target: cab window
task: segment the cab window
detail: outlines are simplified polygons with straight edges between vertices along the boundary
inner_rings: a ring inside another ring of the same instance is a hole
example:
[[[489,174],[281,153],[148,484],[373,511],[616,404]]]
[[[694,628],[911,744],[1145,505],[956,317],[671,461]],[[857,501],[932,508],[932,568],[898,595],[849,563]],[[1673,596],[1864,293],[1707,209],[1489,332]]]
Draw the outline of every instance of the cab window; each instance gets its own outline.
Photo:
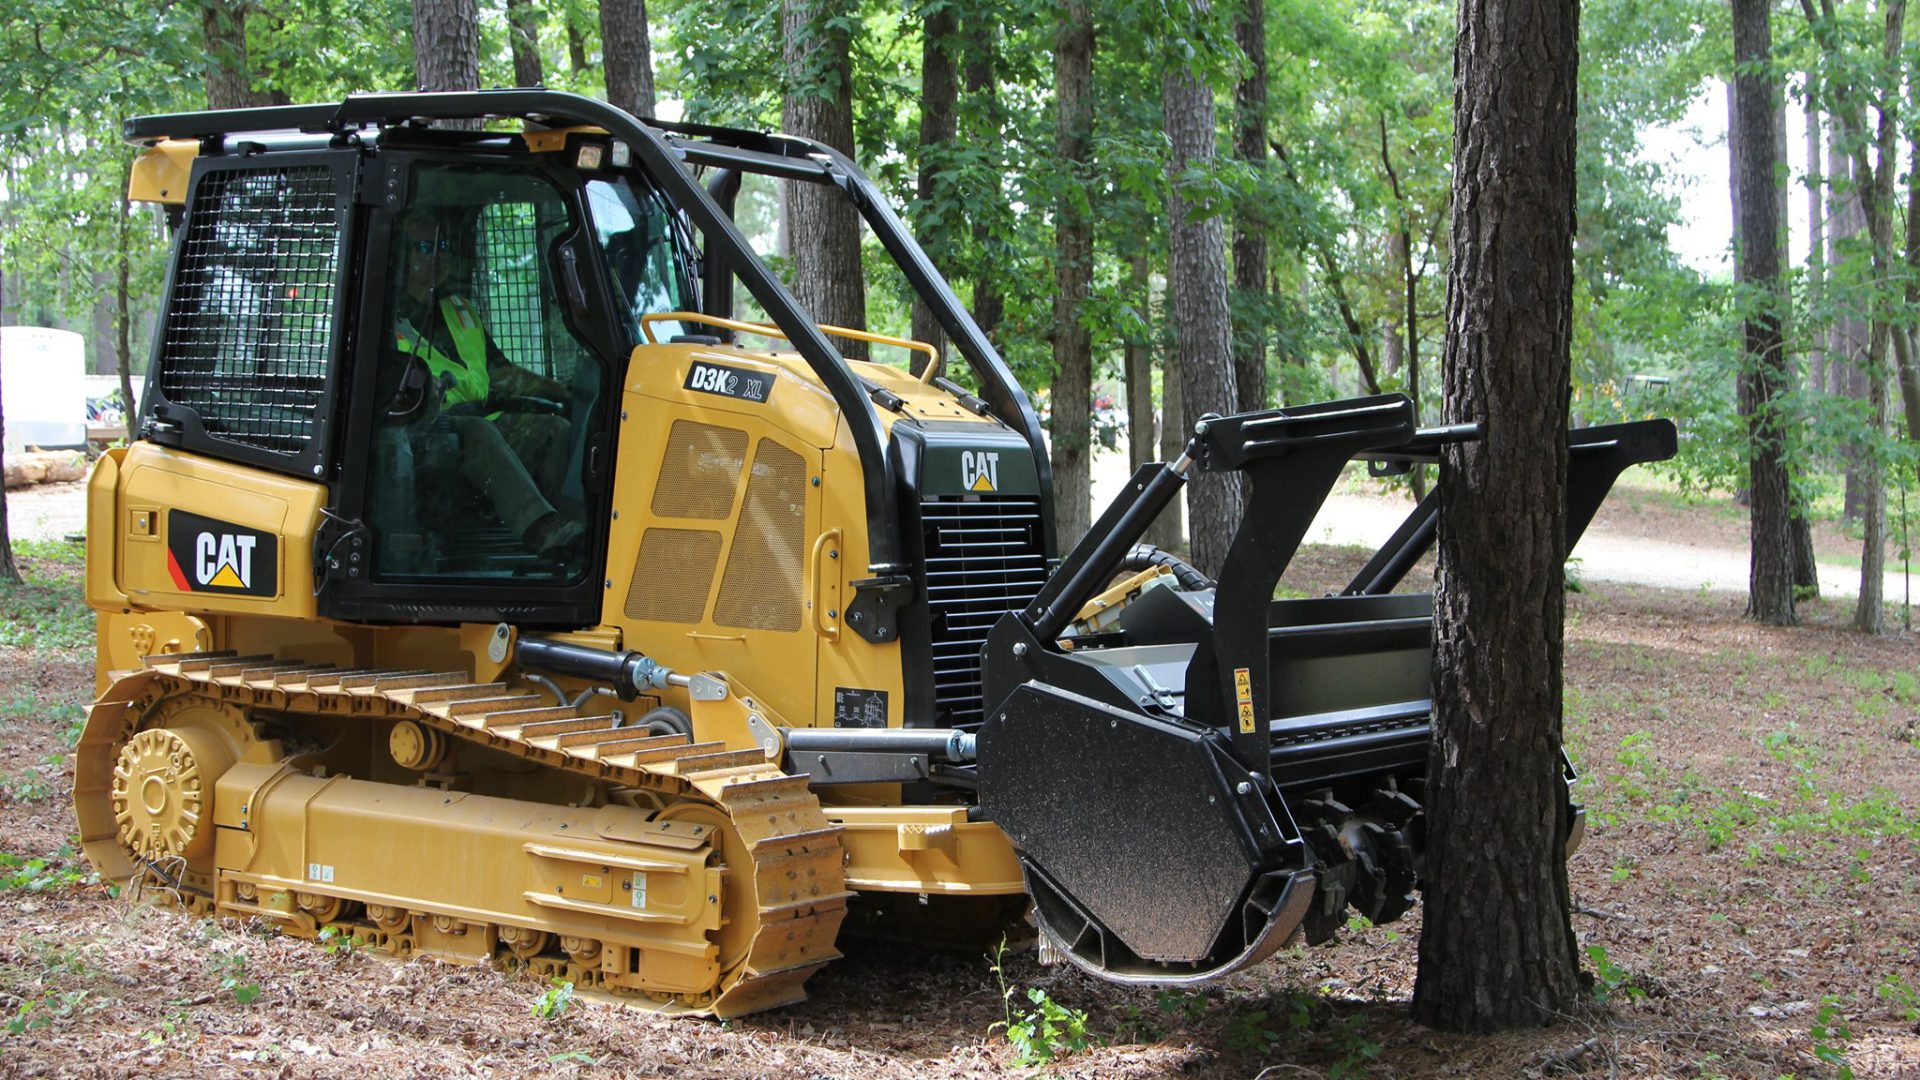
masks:
[[[658,197],[649,191],[638,191],[623,177],[616,180],[593,179],[586,184],[588,204],[596,236],[608,266],[623,334],[629,346],[646,341],[639,330],[642,315],[690,309],[694,302],[677,255],[671,218]],[[684,330],[675,322],[655,327],[655,341],[665,341]]]

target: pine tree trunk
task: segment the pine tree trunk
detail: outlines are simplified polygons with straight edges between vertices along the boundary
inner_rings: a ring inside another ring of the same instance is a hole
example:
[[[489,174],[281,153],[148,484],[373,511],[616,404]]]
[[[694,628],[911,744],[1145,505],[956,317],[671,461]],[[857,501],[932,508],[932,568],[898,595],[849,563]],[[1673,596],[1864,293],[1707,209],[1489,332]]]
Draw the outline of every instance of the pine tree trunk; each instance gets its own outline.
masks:
[[[570,10],[565,14],[568,51],[568,64],[570,72],[576,76],[582,74],[588,66],[587,44],[585,31],[580,25],[575,14]]]
[[[1129,336],[1124,345],[1124,365],[1128,399],[1129,464],[1134,471],[1144,464],[1159,459],[1152,391],[1152,323],[1150,311],[1150,267],[1147,255],[1141,252],[1130,259],[1127,292],[1128,301],[1132,305],[1138,330]]]
[[[785,229],[793,272],[792,292],[817,323],[861,330],[866,328],[864,274],[860,255],[861,227],[855,207],[833,186],[801,182],[787,182]],[[849,32],[838,23],[836,6],[823,0],[785,0],[782,10],[785,74],[783,128],[789,134],[815,140],[853,157],[852,75]],[[850,339],[835,340],[849,359],[866,359],[866,344]]]
[[[1566,790],[1560,767],[1564,633],[1565,489],[1570,390],[1577,13],[1575,0],[1462,0],[1456,48],[1452,251],[1447,298],[1443,390],[1446,423],[1483,423],[1485,440],[1448,447],[1441,468],[1434,685],[1435,727],[1428,774],[1429,845],[1423,875],[1425,902],[1414,1005],[1417,1020],[1444,1029],[1481,1032],[1550,1022],[1582,999],[1564,855]]]
[[[1087,168],[1092,132],[1092,66],[1095,41],[1089,5],[1083,0],[1072,0],[1060,6],[1055,41],[1055,165],[1062,173],[1055,208],[1055,294],[1053,304],[1052,347],[1055,371],[1051,389],[1050,433],[1058,539],[1063,550],[1072,547],[1088,529],[1091,518],[1091,339],[1082,317],[1090,296],[1093,264],[1093,232],[1087,195]]]
[[[1266,408],[1268,394],[1265,344],[1267,329],[1264,311],[1267,288],[1267,227],[1261,209],[1261,194],[1243,201],[1236,211],[1232,252],[1233,282],[1240,315],[1234,326],[1236,410],[1251,411]],[[1235,93],[1235,155],[1257,173],[1263,172],[1268,152],[1267,125],[1267,73],[1265,0],[1244,0],[1234,22],[1235,39],[1247,61],[1246,75],[1237,83]]]
[[[929,207],[943,194],[941,173],[957,133],[958,74],[954,58],[958,19],[953,6],[937,6],[926,15],[923,25],[922,78],[919,165],[916,190],[920,207],[919,239],[943,273],[949,268],[934,253],[943,253],[951,246],[941,229],[948,227],[930,222]],[[943,331],[924,300],[914,298],[911,317],[911,338],[932,344],[943,358],[947,347]],[[914,352],[911,363],[917,375],[925,365],[924,356]]]
[[[1787,466],[1789,418],[1783,412],[1788,383],[1780,314],[1783,303],[1780,272],[1780,196],[1776,176],[1775,88],[1769,73],[1771,38],[1766,0],[1734,0],[1732,9],[1736,75],[1732,95],[1734,166],[1736,199],[1736,275],[1746,313],[1743,330],[1744,356],[1738,380],[1741,411],[1746,417],[1749,448],[1750,554],[1749,617],[1773,625],[1795,624],[1790,481]]]
[[[645,0],[600,0],[600,22],[603,50],[603,65],[609,103],[639,117],[653,117],[656,105],[654,80]]]
[[[413,0],[413,28],[417,88],[423,91],[452,91],[475,90],[479,87],[477,17],[474,0]],[[443,121],[436,125],[452,129],[478,130],[482,125],[480,120]]]
[[[0,583],[20,585],[22,580],[13,552],[8,517],[6,491],[4,483],[0,483]],[[5,286],[4,258],[0,258],[0,326],[7,325],[4,308]],[[4,474],[4,407],[0,404],[0,474]],[[0,365],[4,364],[4,358],[0,358]]]
[[[1171,189],[1168,201],[1170,244],[1169,277],[1181,381],[1184,432],[1190,433],[1205,414],[1233,411],[1239,399],[1236,388],[1223,223],[1217,214],[1192,221],[1186,190],[1194,182],[1187,174],[1210,172],[1217,156],[1215,107],[1211,89],[1188,68],[1170,68],[1163,76],[1163,120],[1171,151],[1168,168]],[[1236,475],[1195,471],[1188,483],[1188,524],[1194,566],[1216,578],[1242,511],[1242,491]],[[1203,18],[1209,6],[1206,0],[1194,0],[1193,9]]]
[[[972,16],[964,25],[966,60],[963,74],[966,94],[969,144],[977,148],[1000,148],[1003,134],[999,117],[998,82],[996,58],[998,23],[989,13]],[[974,278],[971,314],[987,337],[994,340],[1004,315],[1004,296],[999,287],[1001,267],[988,255]],[[992,247],[992,228],[989,211],[978,213],[972,223],[973,246],[978,253],[988,253]],[[989,197],[996,207],[1002,199],[997,187]]]
[[[1159,418],[1160,460],[1170,462],[1177,460],[1190,436],[1184,421],[1184,407],[1179,349],[1175,347],[1161,351],[1162,377],[1162,401]],[[1181,500],[1173,500],[1159,516],[1149,531],[1148,541],[1164,550],[1187,551],[1187,531],[1185,527],[1185,506]]]
[[[130,181],[133,157],[125,155],[117,204],[114,309],[114,324],[117,358],[117,369],[122,397],[124,422],[129,442],[136,430],[137,420],[131,373],[131,323],[130,298],[132,203],[126,196]]]
[[[255,74],[249,56],[246,40],[246,26],[252,5],[245,0],[202,0],[201,10],[207,60],[205,75],[208,106],[211,110],[268,106],[275,102],[270,91],[254,89]]]
[[[543,86],[545,81],[544,67],[539,46],[539,35],[544,18],[542,10],[535,7],[532,0],[505,0],[515,84],[521,87]]]
[[[1822,311],[1825,294],[1825,215],[1824,184],[1821,157],[1823,143],[1821,116],[1817,108],[1809,104],[1804,110],[1807,168],[1806,173],[1809,234],[1806,273],[1811,326],[1819,327],[1825,317]],[[1816,393],[1825,392],[1827,357],[1823,333],[1816,331],[1809,334],[1808,388]],[[1808,96],[1814,100],[1818,91],[1810,72],[1806,77],[1809,85]]]

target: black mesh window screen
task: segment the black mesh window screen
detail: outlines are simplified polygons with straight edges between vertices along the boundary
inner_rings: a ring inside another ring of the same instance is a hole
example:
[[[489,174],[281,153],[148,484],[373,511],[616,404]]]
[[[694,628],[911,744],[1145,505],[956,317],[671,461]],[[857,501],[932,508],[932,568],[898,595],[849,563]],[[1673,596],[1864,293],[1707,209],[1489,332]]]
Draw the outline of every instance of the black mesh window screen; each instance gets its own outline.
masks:
[[[159,361],[158,385],[165,402],[192,410],[207,436],[274,454],[301,455],[313,440],[327,391],[342,233],[337,171],[326,165],[207,172],[199,184],[181,245]]]
[[[567,379],[571,371],[556,371],[542,323],[539,228],[536,203],[514,202],[487,206],[479,213],[476,252],[475,298],[497,346],[516,365],[551,378]]]

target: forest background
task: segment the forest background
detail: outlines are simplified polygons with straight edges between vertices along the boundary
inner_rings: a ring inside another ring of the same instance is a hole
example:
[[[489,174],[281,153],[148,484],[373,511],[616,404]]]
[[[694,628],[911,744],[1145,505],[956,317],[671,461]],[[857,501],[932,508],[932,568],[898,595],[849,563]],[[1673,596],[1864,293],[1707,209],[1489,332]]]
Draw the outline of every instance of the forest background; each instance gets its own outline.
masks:
[[[1049,415],[1064,542],[1088,526],[1092,445],[1127,443],[1137,461],[1174,450],[1184,411],[1176,368],[1198,345],[1169,287],[1177,226],[1210,225],[1230,274],[1231,369],[1232,400],[1197,405],[1220,410],[1401,390],[1435,423],[1449,231],[1454,8],[1443,0],[1246,0],[1208,5],[1172,0],[903,0],[846,4],[725,0],[631,2],[474,0],[213,0],[168,6],[132,0],[22,0],[0,33],[0,323],[81,329],[91,371],[143,376],[168,242],[162,218],[123,199],[130,159],[119,125],[134,114],[336,99],[358,90],[546,84],[686,120],[793,131],[845,145],[903,208],[931,254]],[[1770,50],[1736,61],[1729,7],[1720,0],[1590,0],[1582,6],[1572,379],[1576,423],[1672,414],[1686,435],[1670,470],[1686,488],[1746,498],[1755,456],[1784,462],[1796,525],[1817,514],[1850,522],[1871,584],[1884,557],[1906,555],[1920,395],[1920,186],[1913,183],[1920,49],[1898,17],[1905,4],[1772,5]],[[1763,79],[1773,102],[1769,156],[1781,274],[1702,273],[1669,242],[1675,226],[1722,222],[1729,241],[1738,206],[1684,198],[1643,139],[1681,119],[1709,90],[1740,75]],[[741,215],[822,320],[929,339],[938,335],[872,237],[850,249],[864,273],[835,275],[814,243],[792,245],[812,208],[749,190]],[[1782,328],[1780,348],[1743,348],[1742,326],[1761,316]],[[1797,176],[1786,169],[1789,109],[1806,144]],[[1174,75],[1207,90],[1176,116]],[[1789,236],[1787,200],[1806,200],[1802,235]],[[1882,626],[1880,596],[1862,597],[1861,625]],[[1181,145],[1178,128],[1197,125],[1215,137]],[[416,50],[417,27],[454,33]],[[1799,584],[1814,583],[1807,549]]]

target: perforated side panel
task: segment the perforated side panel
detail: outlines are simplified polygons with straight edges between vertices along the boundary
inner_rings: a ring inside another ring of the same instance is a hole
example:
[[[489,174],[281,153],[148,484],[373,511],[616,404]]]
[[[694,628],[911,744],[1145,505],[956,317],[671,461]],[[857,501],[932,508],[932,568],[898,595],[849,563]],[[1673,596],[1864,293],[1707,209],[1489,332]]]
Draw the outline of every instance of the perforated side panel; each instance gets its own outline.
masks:
[[[758,442],[740,519],[715,608],[714,622],[729,627],[791,631],[801,627],[804,584],[805,502],[808,476],[803,457],[768,438]]]
[[[717,531],[650,528],[644,533],[630,583],[624,610],[628,618],[692,624],[701,621],[717,565],[722,538]]]
[[[199,184],[181,248],[159,361],[158,386],[167,401],[193,410],[211,437],[279,454],[300,454],[314,434],[316,413],[326,393],[341,231],[334,170],[325,166],[209,172]]]
[[[744,431],[686,420],[676,420],[669,433],[652,502],[652,510],[655,516],[715,520],[722,520],[731,516],[734,494],[745,458],[748,436]]]

